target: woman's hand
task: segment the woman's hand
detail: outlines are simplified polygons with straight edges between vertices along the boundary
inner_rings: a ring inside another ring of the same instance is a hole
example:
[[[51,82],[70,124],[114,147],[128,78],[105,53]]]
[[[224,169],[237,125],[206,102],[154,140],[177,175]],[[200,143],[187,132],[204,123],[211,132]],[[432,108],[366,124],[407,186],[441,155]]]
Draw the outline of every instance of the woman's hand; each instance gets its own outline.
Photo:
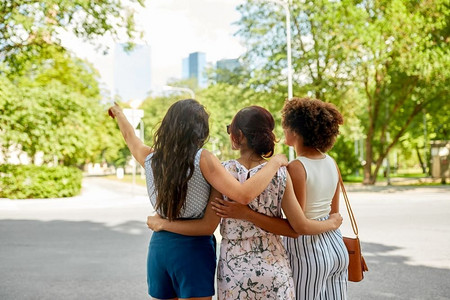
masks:
[[[147,222],[148,228],[156,232],[163,230],[163,225],[167,220],[162,218],[159,214],[155,214],[157,215],[147,217]]]
[[[247,219],[249,211],[251,211],[251,209],[246,205],[244,205],[234,201],[228,201],[217,197],[213,200],[212,205],[212,209],[217,213],[215,214],[223,218],[224,218]]]
[[[286,155],[282,154],[277,154],[271,157],[270,161],[274,160],[278,163],[280,167],[283,166],[287,166],[288,164],[289,163],[287,158]]]
[[[118,114],[122,113],[122,108],[115,102],[114,101],[114,105],[109,108],[108,111],[109,116],[114,119]]]
[[[339,214],[341,213],[334,213],[330,215],[329,219],[332,223],[334,227],[334,230],[338,229],[341,225],[343,221],[343,217]]]

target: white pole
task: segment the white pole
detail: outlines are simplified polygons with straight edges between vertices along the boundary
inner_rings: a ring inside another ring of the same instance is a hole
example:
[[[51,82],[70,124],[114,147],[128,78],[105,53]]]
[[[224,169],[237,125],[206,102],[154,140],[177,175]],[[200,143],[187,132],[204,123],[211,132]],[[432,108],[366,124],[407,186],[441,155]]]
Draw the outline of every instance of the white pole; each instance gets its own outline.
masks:
[[[289,2],[278,0],[267,0],[282,5],[285,11],[286,17],[286,33],[287,55],[287,68],[288,100],[292,100],[293,96],[292,70],[291,38],[290,15],[289,6]],[[294,149],[292,146],[289,146],[289,161],[293,160],[295,156]]]
[[[293,97],[293,93],[292,72],[292,60],[291,51],[292,53],[291,46],[291,35],[290,18],[290,14],[289,7],[287,3],[283,4],[286,14],[286,28],[287,50],[287,65],[288,71],[287,69],[288,75],[288,100],[291,100]],[[289,161],[293,160],[295,155],[293,146],[289,146]]]
[[[289,7],[287,3],[283,5],[285,9],[286,15],[286,25],[287,53],[287,65],[288,71],[287,69],[288,75],[288,99],[290,100],[293,96],[292,70],[291,39],[290,15]]]

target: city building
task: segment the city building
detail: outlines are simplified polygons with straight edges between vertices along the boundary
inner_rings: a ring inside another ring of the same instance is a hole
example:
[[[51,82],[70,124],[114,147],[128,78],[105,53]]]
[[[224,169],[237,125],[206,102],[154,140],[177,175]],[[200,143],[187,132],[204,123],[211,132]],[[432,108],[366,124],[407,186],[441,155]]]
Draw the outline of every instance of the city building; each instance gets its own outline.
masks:
[[[202,88],[206,87],[208,83],[206,75],[206,54],[202,52],[193,52],[195,53],[190,53],[188,57],[183,59],[182,64],[182,79],[196,78],[198,87]]]
[[[235,59],[224,59],[217,61],[216,66],[217,70],[218,69],[233,71],[241,67],[241,65],[238,59],[237,58]]]
[[[216,62],[216,78],[217,82],[228,82],[230,81],[232,76],[241,72],[241,64],[238,59],[223,59]]]
[[[145,99],[151,88],[151,57],[150,46],[146,45],[136,45],[131,52],[125,52],[123,44],[116,44],[114,51],[114,84],[113,91],[114,95],[119,96],[124,102],[135,101],[141,101]]]

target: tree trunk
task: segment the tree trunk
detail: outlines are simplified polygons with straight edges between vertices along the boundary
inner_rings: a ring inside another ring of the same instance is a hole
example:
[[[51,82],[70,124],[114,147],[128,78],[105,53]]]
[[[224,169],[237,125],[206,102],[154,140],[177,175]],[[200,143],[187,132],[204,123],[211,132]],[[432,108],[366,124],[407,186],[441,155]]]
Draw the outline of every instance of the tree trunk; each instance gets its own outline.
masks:
[[[373,133],[369,131],[365,142],[366,147],[366,151],[365,156],[366,163],[364,166],[364,175],[363,184],[366,185],[370,185],[374,184],[374,182],[372,174],[372,168],[371,170],[372,164],[372,156],[373,152],[372,145],[372,137]]]
[[[372,114],[371,104],[371,100],[368,105],[369,119],[369,123],[365,144],[366,148],[365,157],[366,163],[364,166],[364,173],[363,184],[366,185],[373,185],[374,183],[374,179],[372,173],[373,151],[373,147],[372,143],[375,129],[374,118]]]
[[[426,173],[426,167],[424,163],[420,154],[420,152],[417,145],[416,145],[415,149],[417,154],[420,165],[422,169],[422,171],[425,175]]]

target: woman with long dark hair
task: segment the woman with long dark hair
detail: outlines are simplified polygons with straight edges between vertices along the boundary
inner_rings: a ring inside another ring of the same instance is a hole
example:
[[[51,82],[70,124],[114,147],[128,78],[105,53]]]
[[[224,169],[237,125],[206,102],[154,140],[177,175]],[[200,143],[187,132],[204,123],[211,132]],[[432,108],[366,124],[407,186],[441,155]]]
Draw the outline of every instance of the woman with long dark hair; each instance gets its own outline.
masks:
[[[136,136],[132,127],[117,104],[109,109],[110,115],[117,120],[122,134],[133,156],[145,168],[148,192],[150,200],[158,214],[170,221],[181,219],[194,219],[203,217],[209,199],[224,194],[246,205],[264,190],[280,167],[287,164],[285,156],[276,156],[255,176],[243,184],[239,182],[225,170],[218,159],[210,152],[202,148],[209,135],[208,115],[203,106],[193,99],[186,99],[174,103],[167,112],[155,134],[153,149],[145,145]],[[214,292],[215,252],[211,234],[193,237],[162,231],[153,233],[149,246],[147,267],[149,294],[156,299],[210,299]]]
[[[268,232],[245,220],[231,219],[222,219],[220,229],[222,237],[217,275],[218,289],[218,299],[295,299],[295,293],[288,259],[281,240],[280,236]],[[260,174],[267,162],[266,158],[270,157],[274,154],[275,136],[273,132],[274,126],[274,120],[270,112],[260,106],[250,106],[239,111],[234,117],[232,123],[227,127],[233,150],[240,150],[240,157],[235,160],[230,160],[223,163],[226,169],[241,183],[248,182]],[[292,237],[301,234],[315,234],[338,228],[342,221],[341,215],[333,215],[330,220],[323,222],[306,219],[296,198],[289,175],[284,167],[278,170],[262,193],[248,204],[249,209],[266,216],[280,220],[281,224],[275,225],[290,231]],[[214,212],[210,203],[204,218],[190,221],[170,221],[154,216],[148,218],[148,226],[155,231],[164,230],[189,235],[199,235],[212,234],[221,219]],[[286,215],[289,221],[282,219],[282,209]],[[224,195],[226,199],[233,199],[228,195]]]

